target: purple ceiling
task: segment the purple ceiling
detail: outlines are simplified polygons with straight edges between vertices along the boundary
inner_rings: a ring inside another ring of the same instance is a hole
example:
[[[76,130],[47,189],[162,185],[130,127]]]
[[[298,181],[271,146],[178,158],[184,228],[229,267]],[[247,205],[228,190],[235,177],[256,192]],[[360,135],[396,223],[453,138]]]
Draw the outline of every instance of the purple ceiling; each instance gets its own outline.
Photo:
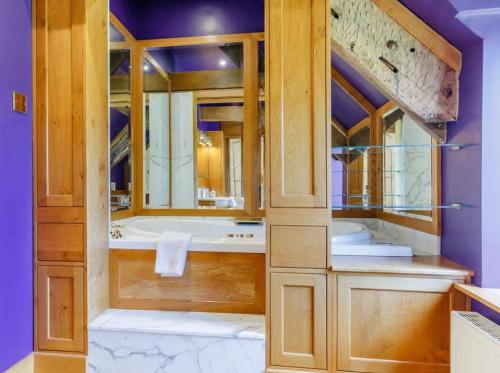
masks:
[[[219,46],[193,46],[189,47],[176,47],[156,49],[150,49],[149,52],[162,66],[168,73],[177,72],[199,71],[208,70],[235,69],[239,67],[227,56]],[[221,59],[225,61],[226,65],[222,67],[220,64]]]
[[[334,81],[332,79],[331,87],[332,116],[342,124],[344,128],[349,129],[353,127],[357,123],[366,117],[367,117],[367,113]]]

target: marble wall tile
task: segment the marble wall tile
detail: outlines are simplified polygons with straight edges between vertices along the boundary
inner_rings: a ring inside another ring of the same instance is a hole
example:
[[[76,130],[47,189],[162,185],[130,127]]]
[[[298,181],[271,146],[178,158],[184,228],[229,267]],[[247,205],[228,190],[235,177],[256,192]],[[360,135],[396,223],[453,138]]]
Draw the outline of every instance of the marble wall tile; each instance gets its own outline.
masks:
[[[194,208],[196,204],[195,197],[195,189],[196,191],[195,178],[194,147],[194,133],[193,129],[194,123],[194,103],[193,92],[177,92],[172,94],[171,100],[172,120],[172,159],[171,164],[172,170],[172,208]]]

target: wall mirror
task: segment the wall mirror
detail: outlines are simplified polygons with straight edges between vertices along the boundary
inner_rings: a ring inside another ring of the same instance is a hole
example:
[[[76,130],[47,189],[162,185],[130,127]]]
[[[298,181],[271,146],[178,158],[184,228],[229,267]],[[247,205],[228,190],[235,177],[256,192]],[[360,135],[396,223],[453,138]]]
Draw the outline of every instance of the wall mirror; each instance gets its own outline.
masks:
[[[110,41],[109,59],[110,93],[109,116],[110,162],[110,206],[113,213],[132,209],[132,177],[133,171],[131,111],[131,50],[128,46],[126,37],[111,23],[109,35]]]
[[[377,218],[434,234],[440,235],[441,199],[440,195],[441,159],[441,147],[425,129],[423,125],[399,108],[395,102],[389,100],[336,54],[332,53],[331,89],[332,99],[331,137],[332,149],[332,217],[355,218]]]
[[[402,218],[409,218],[431,223],[438,218],[439,211],[436,207],[440,204],[438,178],[440,174],[440,149],[431,136],[408,115],[396,106],[386,111],[381,117],[380,123],[382,130],[383,158],[382,162],[383,168],[383,213],[396,215]]]
[[[258,206],[263,206],[263,184],[264,114],[263,42],[253,44],[254,48],[250,50],[252,60],[255,64],[255,80],[250,88],[245,87],[245,63],[244,42],[234,42],[147,48],[144,50],[142,103],[143,107],[142,143],[142,203],[145,210],[183,209],[212,210],[243,210],[249,206],[245,203],[246,195]],[[255,100],[244,95],[249,88],[255,93]],[[258,170],[258,177],[252,177],[249,168]],[[244,102],[251,102],[253,110],[246,110]]]

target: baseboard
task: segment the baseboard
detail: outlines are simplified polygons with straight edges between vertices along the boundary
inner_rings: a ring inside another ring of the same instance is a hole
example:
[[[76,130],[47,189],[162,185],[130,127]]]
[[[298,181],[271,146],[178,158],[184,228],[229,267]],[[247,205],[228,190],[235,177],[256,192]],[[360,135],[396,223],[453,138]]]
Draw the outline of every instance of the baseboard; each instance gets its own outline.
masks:
[[[5,373],[33,373],[34,371],[34,353],[30,353],[30,354],[5,371]]]
[[[48,353],[36,352],[34,358],[34,373],[86,373],[86,356],[84,355],[53,353]]]

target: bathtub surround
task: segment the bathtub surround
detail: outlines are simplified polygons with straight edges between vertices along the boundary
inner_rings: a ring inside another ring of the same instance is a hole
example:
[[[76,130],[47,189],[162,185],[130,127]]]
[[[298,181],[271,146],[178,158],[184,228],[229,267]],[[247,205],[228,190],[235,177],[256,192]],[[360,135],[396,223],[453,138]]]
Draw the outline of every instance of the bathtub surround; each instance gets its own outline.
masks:
[[[218,373],[222,372],[245,373],[264,373],[265,356],[264,316],[227,314],[151,311],[117,310],[107,310],[89,326],[89,351],[88,368],[91,373],[111,372],[134,373],[140,371],[174,373],[184,372],[195,373]]]
[[[1,297],[0,314],[0,372],[5,370],[30,354],[33,350],[33,262],[32,183],[32,91],[31,0],[1,0],[0,5],[0,42],[2,46],[2,55],[0,59],[0,167],[3,179],[0,188],[0,290]],[[28,95],[28,114],[15,113],[11,110],[12,90]]]

